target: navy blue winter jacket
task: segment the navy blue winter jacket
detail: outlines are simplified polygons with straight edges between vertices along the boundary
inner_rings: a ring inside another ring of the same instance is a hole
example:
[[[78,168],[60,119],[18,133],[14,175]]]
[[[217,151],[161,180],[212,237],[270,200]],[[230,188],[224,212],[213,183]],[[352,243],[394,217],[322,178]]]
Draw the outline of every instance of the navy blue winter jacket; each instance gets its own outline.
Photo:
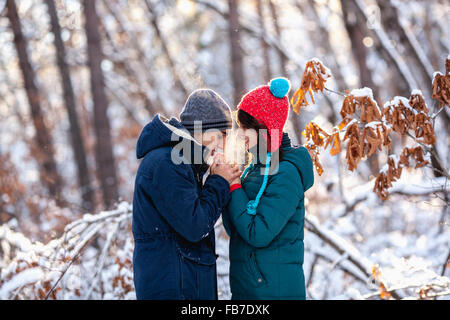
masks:
[[[206,164],[193,164],[195,151],[203,152],[205,148],[194,141],[181,124],[176,118],[168,120],[158,114],[142,131],[137,144],[137,158],[142,160],[136,176],[133,203],[133,213],[132,228],[135,244],[133,259],[133,270],[137,299],[217,299],[216,260],[214,226],[224,207],[230,199],[229,184],[223,177],[215,174],[209,175],[202,187],[202,178],[208,167]],[[189,137],[190,152],[175,147],[179,141],[183,140],[182,136]],[[183,157],[185,163],[177,164],[172,161],[174,154]]]

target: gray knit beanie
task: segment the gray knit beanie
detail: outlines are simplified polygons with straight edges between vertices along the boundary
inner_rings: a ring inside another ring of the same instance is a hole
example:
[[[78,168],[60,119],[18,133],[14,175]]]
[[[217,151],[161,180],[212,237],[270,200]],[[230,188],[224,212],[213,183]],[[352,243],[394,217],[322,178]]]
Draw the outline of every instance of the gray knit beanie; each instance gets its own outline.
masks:
[[[210,129],[217,129],[223,131],[232,128],[231,110],[227,103],[214,91],[210,89],[198,89],[191,93],[187,100],[183,109],[180,114],[180,119],[183,126],[192,133],[197,126],[199,129],[199,124],[200,122],[202,131]]]

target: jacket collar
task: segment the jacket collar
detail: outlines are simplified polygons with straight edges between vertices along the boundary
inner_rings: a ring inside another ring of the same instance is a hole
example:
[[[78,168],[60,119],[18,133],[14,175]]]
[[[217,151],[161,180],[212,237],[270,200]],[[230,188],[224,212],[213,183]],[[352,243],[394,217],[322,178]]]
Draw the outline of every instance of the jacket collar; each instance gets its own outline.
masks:
[[[177,140],[173,141],[174,146],[184,138],[190,145],[190,155],[185,155],[181,152],[183,156],[192,166],[196,172],[202,175],[206,172],[209,166],[204,160],[202,155],[201,159],[201,163],[195,163],[195,155],[199,154],[203,155],[205,153],[206,147],[198,142],[176,118],[173,117],[169,120],[166,119],[160,122],[180,138]]]

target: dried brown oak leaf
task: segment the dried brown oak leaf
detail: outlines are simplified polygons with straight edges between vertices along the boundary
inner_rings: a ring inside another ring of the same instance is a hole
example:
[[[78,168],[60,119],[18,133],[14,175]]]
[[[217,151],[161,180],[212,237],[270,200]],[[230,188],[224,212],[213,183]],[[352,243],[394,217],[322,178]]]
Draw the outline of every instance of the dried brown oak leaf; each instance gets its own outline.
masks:
[[[387,200],[389,194],[387,189],[392,187],[392,182],[396,181],[400,177],[402,172],[402,168],[399,164],[400,160],[396,155],[390,155],[388,159],[388,163],[384,166],[382,170],[376,178],[373,190],[382,200]]]
[[[383,137],[378,129],[377,129],[376,133],[372,127],[368,127],[366,126],[363,130],[361,139],[361,148],[363,156],[370,156],[375,153],[377,149],[382,150],[383,141]]]
[[[373,191],[374,192],[383,200],[387,200],[389,194],[387,190],[389,187],[389,183],[387,177],[385,173],[381,172],[382,173],[379,173],[375,181]]]
[[[431,145],[436,142],[436,138],[434,133],[434,129],[429,115],[429,111],[427,107],[424,99],[421,93],[414,93],[414,91],[409,100],[409,104],[413,109],[417,111],[414,118],[413,128],[415,133],[415,138],[420,138],[425,143]]]
[[[315,123],[313,122],[309,122],[306,126],[302,134],[308,141],[312,140],[313,143],[318,146],[323,146],[324,141],[329,135]]]
[[[341,152],[341,148],[340,141],[339,131],[334,131],[333,133],[328,136],[325,140],[325,144],[324,148],[326,149],[329,145],[331,146],[330,150],[330,154],[333,156],[334,156]]]
[[[323,146],[325,139],[327,139],[329,135],[322,129],[318,125],[313,122],[309,122],[306,126],[305,129],[302,133],[305,137],[308,142],[304,146],[309,150],[314,165],[319,175],[322,175],[323,171],[323,168],[320,162],[318,157],[319,153],[318,147]]]
[[[354,114],[359,108],[360,111],[360,120],[363,122],[370,122],[382,119],[381,118],[381,112],[376,102],[373,98],[372,90],[368,88],[363,88],[361,89],[355,89],[350,92],[350,94],[345,97],[340,113],[343,119],[350,116]]]
[[[306,137],[307,141],[312,141],[315,145],[319,146],[323,146],[325,150],[329,146],[331,146],[330,150],[330,154],[333,156],[341,152],[340,139],[339,132],[343,127],[343,123],[333,129],[333,133],[329,134],[313,122],[309,122],[306,126],[302,134]]]
[[[428,164],[429,164],[429,161],[424,158],[425,154],[423,148],[419,146],[415,147],[411,148],[405,147],[402,151],[400,158],[400,163],[404,165],[406,167],[410,167],[410,165],[409,161],[411,157],[415,162],[415,169],[423,167]]]
[[[323,172],[323,168],[318,158],[319,154],[318,146],[314,144],[310,143],[308,143],[304,145],[308,150],[312,159],[314,166],[320,177],[320,174],[321,176]]]
[[[300,108],[308,106],[309,104],[306,98],[307,94],[309,93],[311,100],[313,104],[315,103],[313,95],[313,92],[322,92],[325,86],[325,84],[328,78],[331,77],[331,73],[328,68],[324,66],[322,62],[318,58],[314,58],[306,63],[306,66],[303,74],[300,88],[296,91],[292,97],[291,101],[292,107],[295,113],[300,114]]]
[[[382,200],[386,200],[389,197],[388,188],[392,187],[392,183],[399,179],[401,175],[403,167],[410,167],[410,157],[415,161],[415,168],[419,168],[424,166],[430,162],[424,158],[424,151],[422,147],[418,146],[416,147],[410,147],[412,148],[405,147],[402,151],[400,157],[393,155],[389,155],[388,162],[383,168],[376,178],[373,190]]]
[[[382,280],[381,270],[380,269],[378,264],[372,266],[372,270],[371,272],[373,277],[375,281],[379,283],[380,289],[380,298],[385,299],[389,299],[391,296],[390,292],[387,289]]]
[[[445,104],[448,108],[450,105],[450,59],[447,58],[445,63],[446,71],[445,75],[439,72],[435,73],[432,84],[432,98],[438,100],[441,108]]]
[[[417,113],[409,104],[409,100],[403,97],[396,96],[390,101],[385,104],[382,111],[382,118],[392,126],[392,130],[400,134],[405,134],[408,130],[412,128],[415,121],[415,114]]]
[[[349,123],[343,140],[345,141],[348,139],[349,141],[347,145],[346,159],[348,164],[349,170],[352,171],[356,168],[358,163],[363,155],[361,147],[360,136],[360,129],[356,120],[352,123]]]

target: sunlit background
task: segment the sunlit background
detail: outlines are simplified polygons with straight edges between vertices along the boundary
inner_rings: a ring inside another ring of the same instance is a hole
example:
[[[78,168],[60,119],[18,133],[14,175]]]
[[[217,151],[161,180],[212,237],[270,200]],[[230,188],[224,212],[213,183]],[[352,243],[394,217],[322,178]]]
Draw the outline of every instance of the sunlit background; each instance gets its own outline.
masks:
[[[294,90],[299,87],[306,62],[316,56],[332,71],[324,93],[315,95],[316,103],[301,110],[300,115],[292,113],[285,128],[295,145],[305,144],[305,138],[301,133],[308,122],[313,121],[328,131],[339,122],[344,93],[356,88],[371,87],[379,107],[397,95],[409,98],[412,90],[421,89],[431,113],[437,112],[440,106],[432,98],[431,83],[436,72],[445,73],[445,61],[450,51],[450,6],[446,0],[240,0],[130,0],[96,0],[97,27],[101,41],[96,48],[88,47],[87,35],[93,31],[87,27],[83,0],[0,0],[0,299],[80,299],[134,299],[131,264],[132,240],[130,229],[130,206],[138,164],[135,148],[140,131],[157,113],[177,117],[189,93],[197,88],[208,87],[218,92],[229,104],[233,110],[245,92],[278,76],[290,78]],[[319,155],[325,172],[320,177],[315,171],[315,184],[306,194],[306,212],[310,220],[305,233],[305,271],[308,299],[413,298],[446,298],[450,291],[447,266],[449,257],[448,200],[447,174],[438,174],[432,165],[419,169],[406,169],[385,202],[372,191],[375,177],[387,161],[388,151],[383,151],[361,162],[355,171],[348,171],[345,155],[330,156],[326,151]],[[11,2],[15,3],[36,90],[45,130],[49,134],[51,146],[37,144],[36,116],[32,111],[12,28]],[[55,5],[65,57],[74,97],[75,114],[84,151],[83,159],[77,160],[78,149],[73,146],[73,124],[70,120],[48,5],[50,1]],[[220,299],[229,299],[228,272],[228,239],[219,221],[216,227]],[[434,122],[437,141],[434,147],[447,173],[449,159],[449,114],[446,107]],[[98,133],[99,122],[111,137],[111,162],[115,178],[103,172],[105,162],[99,161],[99,146],[106,150],[104,132]],[[94,117],[98,104],[91,91],[93,74],[104,80],[96,83],[106,96],[103,106],[107,116]],[[410,138],[392,135],[392,153],[399,153],[403,147],[415,143]],[[92,48],[101,58],[99,71],[94,73],[87,54]],[[85,185],[81,186],[80,162],[86,162]],[[43,164],[50,157],[57,166],[45,172]],[[56,191],[50,190],[55,181],[48,173],[61,177]],[[385,293],[380,283],[394,291]],[[66,225],[76,223],[72,231]]]

